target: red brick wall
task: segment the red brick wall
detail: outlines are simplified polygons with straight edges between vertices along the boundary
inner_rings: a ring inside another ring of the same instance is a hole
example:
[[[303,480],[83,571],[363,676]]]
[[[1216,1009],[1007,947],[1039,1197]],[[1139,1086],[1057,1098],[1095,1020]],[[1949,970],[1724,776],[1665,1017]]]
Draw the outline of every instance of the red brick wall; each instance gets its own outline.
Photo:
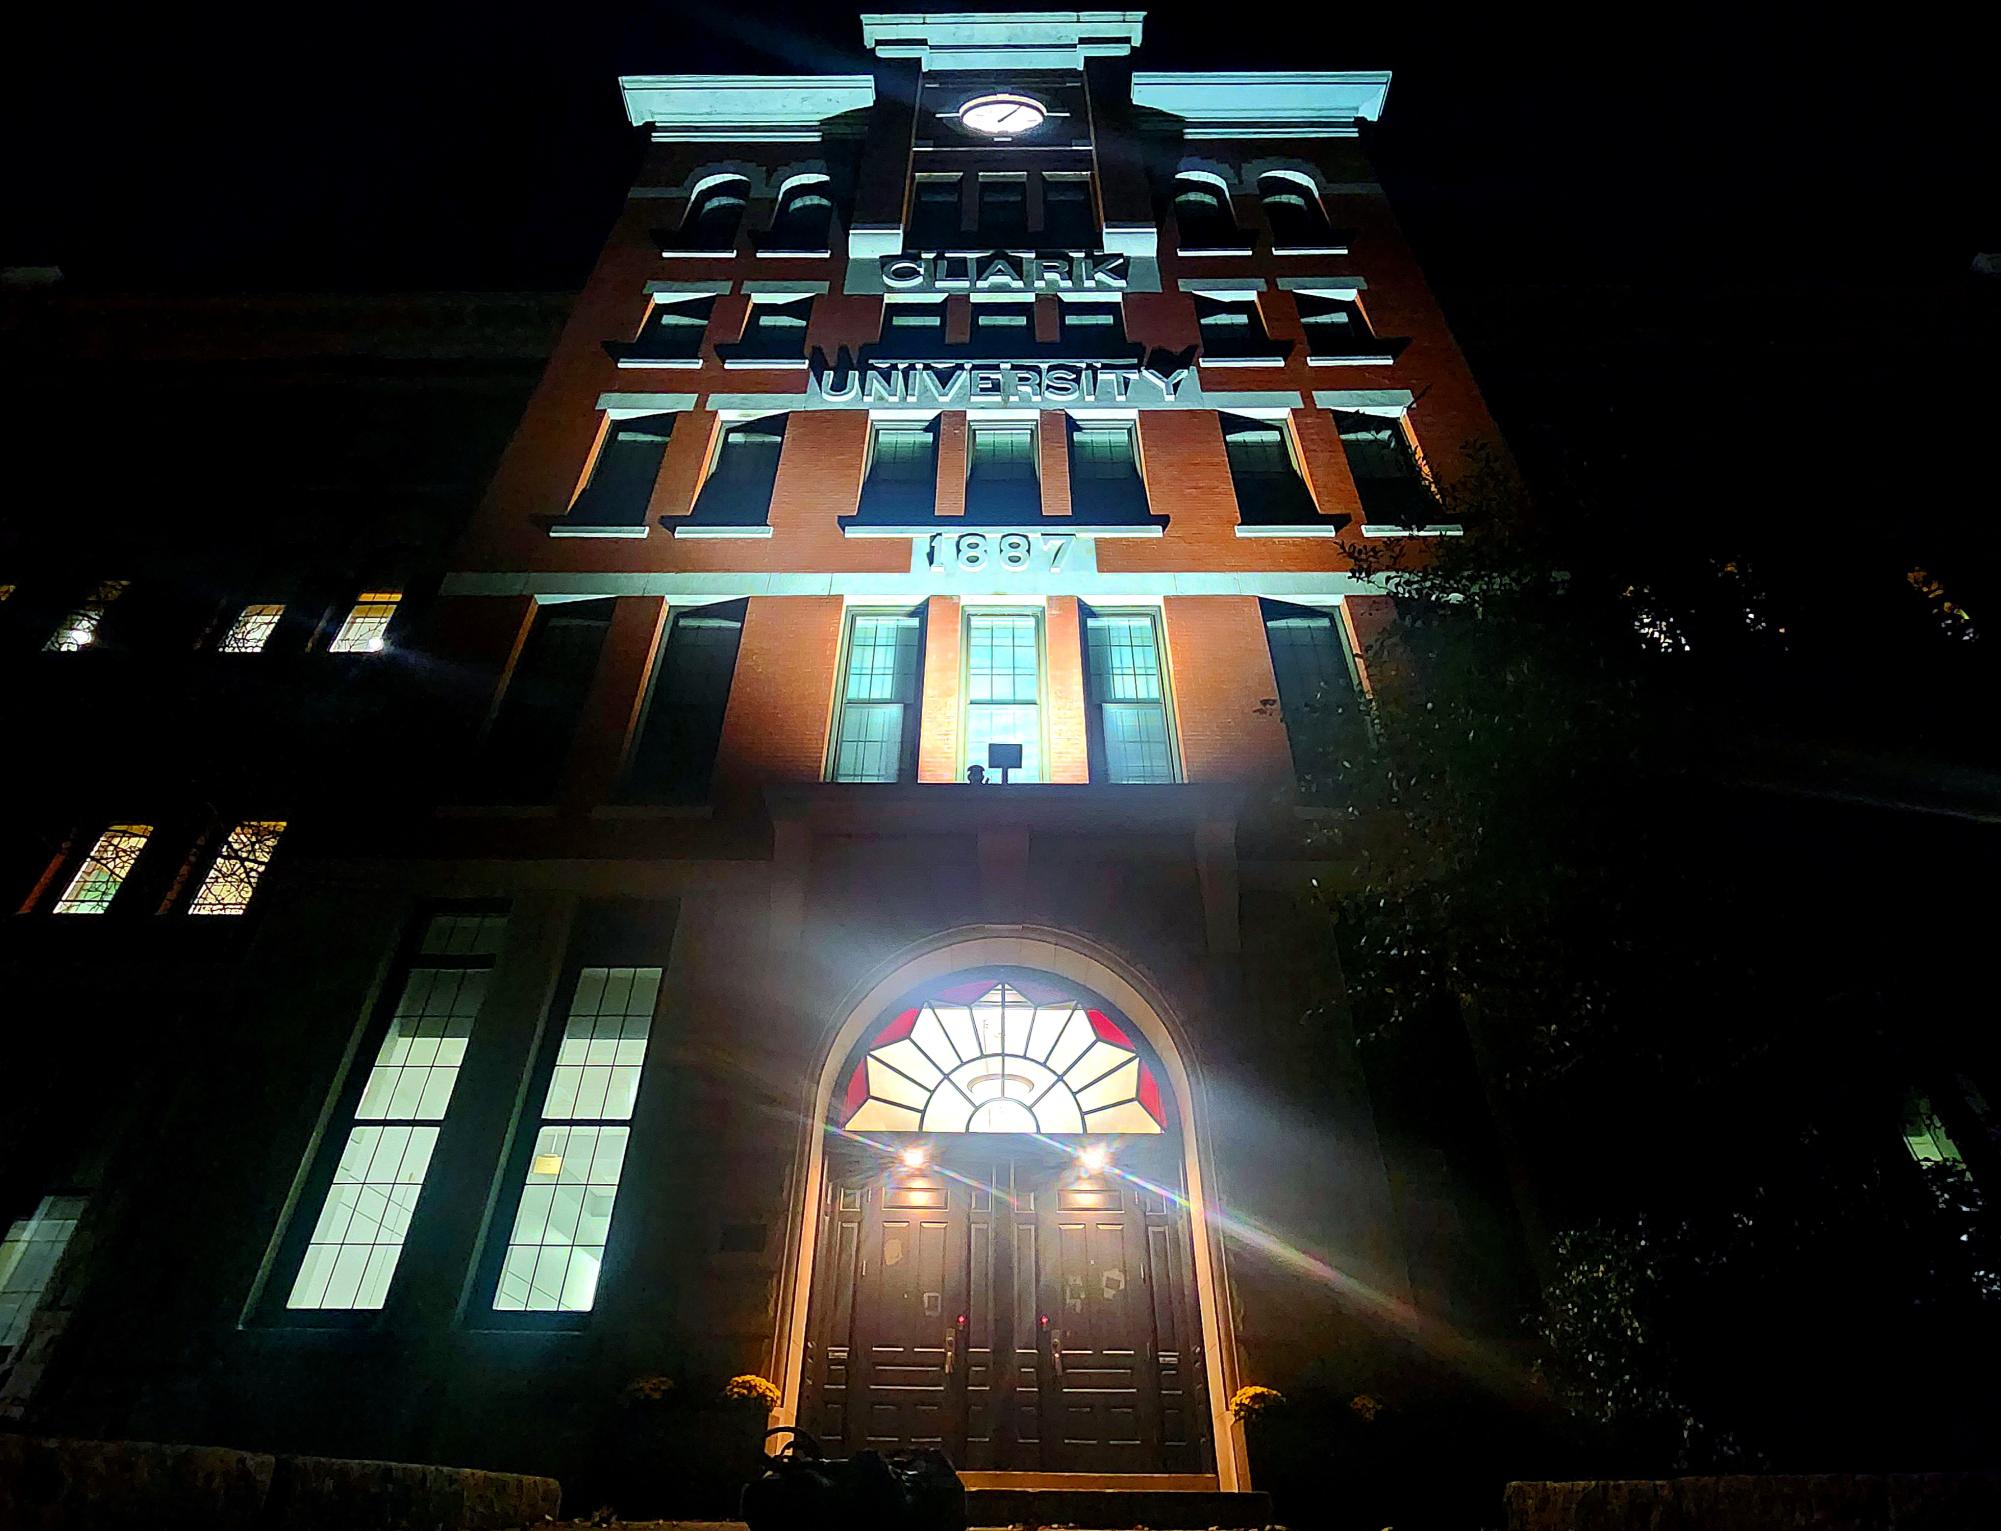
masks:
[[[717,760],[718,800],[735,808],[746,808],[766,781],[814,781],[823,775],[843,604],[838,597],[753,598],[749,602]]]
[[[1260,703],[1278,694],[1257,600],[1243,597],[1168,597],[1163,603],[1163,619],[1185,778],[1192,782],[1227,781],[1277,782],[1290,778],[1291,760],[1283,726],[1274,713],[1260,714]]]
[[[1050,597],[1045,618],[1046,667],[1048,676],[1048,695],[1045,706],[1045,733],[1048,756],[1044,778],[1055,783],[1083,783],[1089,781],[1089,769],[1079,605],[1075,597]]]
[[[955,597],[937,596],[928,601],[919,770],[920,782],[953,782],[962,779],[959,763],[961,638],[961,605]]]

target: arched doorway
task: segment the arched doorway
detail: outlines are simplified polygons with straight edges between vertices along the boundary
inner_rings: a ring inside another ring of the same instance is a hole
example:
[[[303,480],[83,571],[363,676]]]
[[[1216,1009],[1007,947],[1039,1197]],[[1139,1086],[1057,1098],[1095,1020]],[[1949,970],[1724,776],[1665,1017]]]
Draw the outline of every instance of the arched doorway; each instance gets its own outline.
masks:
[[[1234,1365],[1223,1351],[1188,1077],[1160,1015],[1108,967],[1037,941],[958,942],[872,985],[843,1026],[822,1072],[808,1172],[815,1199],[800,1229],[784,1412],[844,1450],[938,1444],[969,1472],[1167,1474],[1238,1486],[1241,1465],[1221,1410]]]

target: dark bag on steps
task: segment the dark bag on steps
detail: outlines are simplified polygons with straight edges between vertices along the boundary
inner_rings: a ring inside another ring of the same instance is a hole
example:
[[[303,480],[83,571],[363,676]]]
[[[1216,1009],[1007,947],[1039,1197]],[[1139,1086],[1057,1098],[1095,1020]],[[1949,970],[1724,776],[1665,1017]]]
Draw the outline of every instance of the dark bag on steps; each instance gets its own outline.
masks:
[[[954,1468],[942,1452],[930,1449],[884,1455],[866,1450],[844,1459],[827,1459],[812,1435],[792,1427],[779,1427],[766,1433],[767,1450],[762,1471],[742,1490],[741,1515],[751,1531],[966,1531],[965,1489]],[[790,1437],[774,1450],[769,1445],[773,1437]]]

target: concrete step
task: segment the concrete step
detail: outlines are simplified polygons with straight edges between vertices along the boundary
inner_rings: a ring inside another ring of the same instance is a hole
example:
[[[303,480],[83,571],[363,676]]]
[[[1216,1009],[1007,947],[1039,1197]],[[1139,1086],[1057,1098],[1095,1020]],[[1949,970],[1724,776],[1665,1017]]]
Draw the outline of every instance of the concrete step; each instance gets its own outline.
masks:
[[[1072,1527],[1103,1531],[1127,1531],[1143,1527],[1155,1531],[1201,1531],[1205,1528],[1260,1528],[1272,1522],[1270,1497],[1262,1492],[1227,1492],[1210,1490],[1069,1488],[1008,1488],[974,1487],[968,1489],[968,1522],[971,1527]]]

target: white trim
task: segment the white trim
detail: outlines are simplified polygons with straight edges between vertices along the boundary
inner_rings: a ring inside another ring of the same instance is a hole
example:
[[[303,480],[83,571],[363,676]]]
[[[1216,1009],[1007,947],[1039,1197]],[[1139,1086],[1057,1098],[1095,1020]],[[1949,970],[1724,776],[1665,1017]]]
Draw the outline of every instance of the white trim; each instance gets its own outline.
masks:
[[[1359,276],[1288,276],[1277,276],[1275,284],[1280,290],[1306,293],[1310,295],[1336,297],[1345,296],[1367,290],[1367,280]]]
[[[1126,56],[1140,43],[1144,11],[1070,11],[862,13],[863,44],[884,59],[917,59],[925,72],[960,70],[1004,71],[1081,69],[1086,58]]]
[[[1359,352],[1335,356],[1318,356],[1309,354],[1307,361],[1310,366],[1386,366],[1394,364],[1395,358],[1386,352]]]
[[[801,1142],[795,1155],[794,1262],[779,1334],[781,1401],[772,1418],[778,1423],[795,1424],[802,1390],[821,1184],[825,1174],[824,1124],[847,1057],[888,1008],[915,987],[980,967],[1021,967],[1072,980],[1110,1003],[1142,1034],[1167,1077],[1178,1114],[1199,1320],[1202,1334],[1212,1440],[1220,1489],[1233,1492],[1249,1485],[1243,1432],[1230,1417],[1228,1401],[1239,1372],[1220,1226],[1207,1192],[1206,1095],[1184,1057],[1185,1026],[1164,999],[1142,990],[1147,978],[1108,950],[1090,946],[1076,937],[1027,926],[974,926],[945,934],[878,965],[835,1012],[843,1017],[800,1106]]]
[[[622,369],[699,369],[705,364],[701,356],[674,358],[652,358],[625,356],[617,359],[617,366]]]
[[[1261,292],[1267,290],[1267,280],[1262,276],[1181,277],[1177,280],[1178,291],[1201,296],[1214,296],[1224,298],[1247,292]]]
[[[447,575],[441,590],[450,596],[509,597],[524,595],[659,596],[675,604],[707,604],[749,597],[840,596],[854,591],[887,600],[920,600],[946,590],[934,572],[775,573],[744,570],[590,573],[542,570],[528,572],[464,571]],[[1349,595],[1389,594],[1382,581],[1348,571],[1245,570],[1123,573],[1069,572],[1057,576],[1058,583],[1025,575],[1003,581],[997,572],[988,590],[999,597],[1017,591],[1024,597],[1045,591],[1103,600],[1130,600],[1152,595],[1199,596],[1260,596],[1302,604],[1324,603]]]
[[[720,140],[749,141],[808,141],[820,138],[820,124],[828,118],[871,106],[877,97],[873,75],[688,75],[622,75],[620,86],[629,123],[650,129],[655,142]]]
[[[1389,71],[1243,71],[1145,72],[1132,75],[1131,102],[1183,118],[1187,138],[1355,137],[1358,122],[1379,120],[1391,81]]]
[[[698,395],[677,393],[608,392],[598,395],[595,408],[616,418],[626,418],[651,414],[693,411],[697,406]]]
[[[657,252],[662,259],[692,259],[719,260],[735,258],[737,252],[733,249],[702,250],[675,248],[662,248]]]
[[[1203,247],[1185,248],[1177,247],[1177,254],[1184,258],[1212,258],[1216,257],[1249,258],[1254,252],[1250,246],[1239,247]]]
[[[768,539],[773,536],[773,529],[769,524],[740,526],[681,524],[681,518],[663,518],[663,527],[676,538],[727,540],[738,539]]]
[[[949,517],[930,522],[852,524],[843,528],[844,537],[854,539],[879,539],[924,537],[936,534],[955,535],[974,532],[994,536],[1016,533],[1067,535],[1083,538],[1110,539],[1160,539],[1165,529],[1159,525],[1137,526],[1084,522],[1060,524],[1074,519],[1069,517],[1053,517],[1009,523],[974,522],[961,525],[950,524],[964,518]]]
[[[717,296],[730,294],[732,283],[728,278],[716,279],[674,280],[648,281],[643,291],[649,297],[664,297],[670,300],[700,296]]]
[[[1408,414],[1414,403],[1414,396],[1409,390],[1385,389],[1381,390],[1316,390],[1313,395],[1314,407],[1345,412],[1370,414],[1394,418]]]
[[[823,296],[829,292],[830,283],[823,279],[755,279],[743,281],[741,288],[743,294],[756,298],[780,300],[786,297]]]
[[[791,358],[749,358],[734,357],[724,360],[725,370],[790,370],[803,371],[809,367],[809,359],[805,357]]]
[[[1351,252],[1347,244],[1325,244],[1327,245],[1273,246],[1272,253],[1274,257],[1288,257],[1334,255],[1346,256]]]
[[[587,538],[642,539],[649,535],[650,527],[644,522],[635,525],[611,526],[570,525],[559,521],[549,527],[548,536],[559,538]],[[540,596],[536,598],[545,602],[583,600],[589,596]]]
[[[1199,356],[1197,364],[1202,368],[1282,368],[1287,364],[1288,356],[1275,354],[1267,356],[1245,357],[1223,357]]]
[[[1368,537],[1455,537],[1464,535],[1464,526],[1457,523],[1439,523],[1412,527],[1364,523],[1360,528],[1361,535]]]
[[[1275,538],[1329,538],[1338,536],[1342,528],[1331,522],[1290,524],[1254,525],[1239,522],[1235,528],[1235,535],[1240,538],[1270,539]]]

